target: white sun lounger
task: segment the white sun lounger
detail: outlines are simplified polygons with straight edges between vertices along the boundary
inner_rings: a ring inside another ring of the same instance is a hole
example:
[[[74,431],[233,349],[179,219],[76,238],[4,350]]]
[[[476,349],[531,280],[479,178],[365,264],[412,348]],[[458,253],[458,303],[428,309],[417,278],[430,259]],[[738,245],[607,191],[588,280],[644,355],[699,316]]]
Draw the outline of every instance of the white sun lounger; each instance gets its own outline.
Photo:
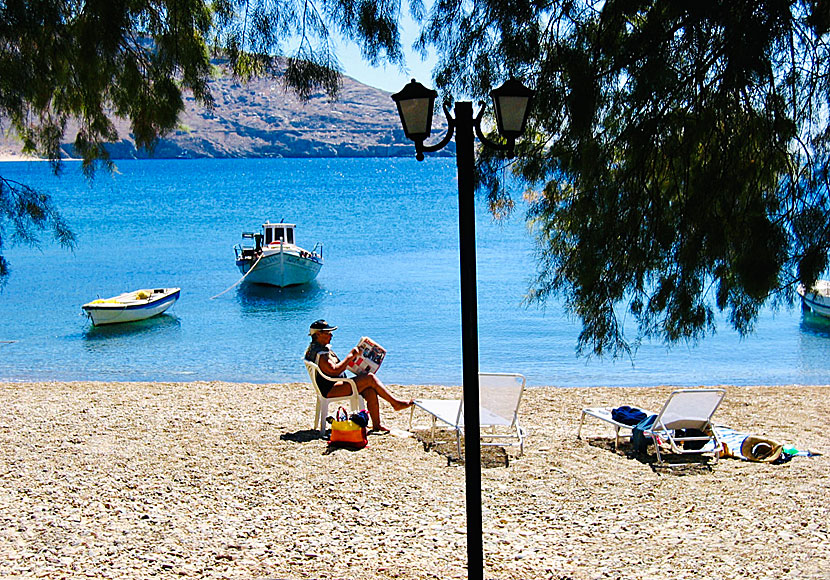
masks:
[[[698,388],[700,389],[680,389],[671,393],[650,428],[644,430],[644,435],[655,442],[655,449],[658,465],[670,464],[664,460],[660,444],[666,445],[672,453],[680,455],[696,454],[700,457],[710,452],[713,456],[714,462],[718,460],[720,446],[717,433],[712,422],[712,417],[725,396],[725,389]],[[613,407],[595,407],[583,409],[576,438],[581,438],[581,429],[586,416],[597,418],[614,426],[616,435],[615,448],[619,447],[619,442],[622,437],[629,437],[634,425],[627,425],[614,420],[611,415]],[[696,436],[679,435],[679,430],[696,429],[704,434]],[[628,434],[620,435],[621,430],[629,430]],[[656,414],[643,410],[649,416]]]
[[[480,434],[482,446],[518,445],[522,455],[525,433],[519,422],[518,411],[525,385],[525,377],[520,374],[498,373],[479,373]],[[435,433],[438,422],[455,432],[458,454],[462,457],[461,442],[461,434],[464,427],[463,402],[459,400],[416,399],[410,415],[410,432],[415,408],[419,408],[432,416],[431,441],[435,441]]]
[[[725,389],[702,389],[683,389],[672,392],[650,428],[644,430],[644,435],[653,439],[658,464],[674,465],[664,459],[661,453],[661,444],[667,444],[672,454],[683,455],[697,455],[702,464],[704,454],[712,454],[714,464],[718,462],[721,448],[717,433],[711,419],[725,396]],[[681,430],[699,430],[703,435],[680,435]]]
[[[630,425],[616,421],[612,417],[613,407],[594,407],[583,409],[577,434],[577,439],[581,439],[581,431],[586,416],[590,416],[610,424],[615,427],[615,449],[619,449],[620,438],[630,438],[632,429],[636,425]],[[643,409],[647,416],[655,414]],[[626,429],[628,433],[621,434]]]

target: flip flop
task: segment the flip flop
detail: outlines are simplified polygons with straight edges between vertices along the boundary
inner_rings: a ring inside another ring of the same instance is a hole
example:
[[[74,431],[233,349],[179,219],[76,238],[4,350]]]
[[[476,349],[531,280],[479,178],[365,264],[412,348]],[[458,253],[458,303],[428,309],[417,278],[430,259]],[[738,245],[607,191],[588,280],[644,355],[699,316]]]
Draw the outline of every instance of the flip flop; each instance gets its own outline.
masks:
[[[386,435],[390,433],[390,429],[383,427],[376,429],[371,429],[368,434],[371,434]]]

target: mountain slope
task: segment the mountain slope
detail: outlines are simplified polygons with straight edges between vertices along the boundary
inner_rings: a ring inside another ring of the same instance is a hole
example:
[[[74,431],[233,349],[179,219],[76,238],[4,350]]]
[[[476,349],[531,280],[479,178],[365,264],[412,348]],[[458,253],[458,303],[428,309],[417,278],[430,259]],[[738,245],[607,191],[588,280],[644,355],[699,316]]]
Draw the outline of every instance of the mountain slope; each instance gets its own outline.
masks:
[[[364,85],[348,77],[344,77],[338,100],[332,102],[323,93],[314,95],[305,104],[285,90],[278,80],[262,78],[242,83],[225,74],[209,82],[215,101],[215,108],[211,112],[197,105],[191,96],[185,95],[186,109],[181,116],[179,128],[160,140],[152,153],[136,149],[128,123],[119,119],[116,123],[120,141],[107,146],[113,159],[152,157],[156,158],[239,157],[363,157],[414,156],[414,145],[405,137],[390,93]],[[20,153],[20,144],[15,135],[0,135],[0,154],[13,155]],[[67,157],[73,157],[74,127],[70,124],[62,147]]]

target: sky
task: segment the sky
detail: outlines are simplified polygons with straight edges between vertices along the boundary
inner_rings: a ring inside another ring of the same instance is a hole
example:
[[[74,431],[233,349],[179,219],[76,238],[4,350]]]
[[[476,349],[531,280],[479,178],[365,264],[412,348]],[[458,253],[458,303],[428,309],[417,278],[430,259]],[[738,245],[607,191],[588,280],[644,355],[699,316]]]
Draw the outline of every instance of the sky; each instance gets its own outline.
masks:
[[[406,70],[401,72],[397,67],[390,65],[374,68],[364,62],[358,49],[353,45],[342,42],[338,43],[337,55],[345,75],[353,78],[367,85],[394,93],[399,91],[413,78],[425,86],[432,88],[431,75],[431,70],[437,59],[433,56],[428,57],[426,62],[422,61],[420,55],[411,50],[411,46],[418,34],[417,25],[405,14],[402,24],[402,46],[405,52]]]

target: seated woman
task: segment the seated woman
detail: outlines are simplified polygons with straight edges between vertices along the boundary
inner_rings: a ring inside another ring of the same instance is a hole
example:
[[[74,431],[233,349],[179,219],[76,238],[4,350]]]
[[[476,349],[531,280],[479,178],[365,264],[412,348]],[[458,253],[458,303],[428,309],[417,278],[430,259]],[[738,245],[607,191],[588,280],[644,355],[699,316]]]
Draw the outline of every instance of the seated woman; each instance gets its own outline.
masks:
[[[345,377],[345,371],[349,363],[359,355],[358,347],[353,348],[342,362],[329,346],[333,332],[338,327],[330,325],[323,319],[312,322],[309,332],[312,341],[305,354],[305,359],[318,365],[322,373],[330,377]],[[373,372],[355,376],[354,380],[358,391],[366,402],[372,425],[372,432],[386,433],[390,431],[380,423],[379,398],[386,400],[396,412],[413,406],[413,400],[405,401],[394,397]],[[351,395],[351,386],[343,381],[329,381],[320,376],[317,381],[317,385],[324,397],[337,397]]]

